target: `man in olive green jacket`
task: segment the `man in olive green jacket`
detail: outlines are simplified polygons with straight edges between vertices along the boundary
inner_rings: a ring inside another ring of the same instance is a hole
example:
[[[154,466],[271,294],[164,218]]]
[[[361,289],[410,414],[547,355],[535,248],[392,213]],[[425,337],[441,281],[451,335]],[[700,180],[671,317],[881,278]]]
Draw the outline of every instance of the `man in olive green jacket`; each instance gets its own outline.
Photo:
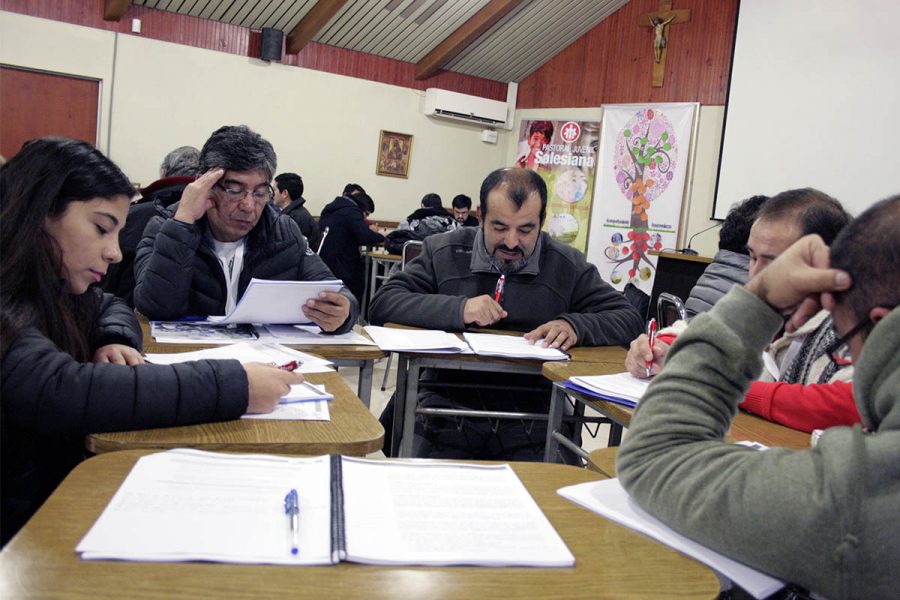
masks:
[[[829,250],[817,235],[804,237],[743,287],[735,287],[707,314],[698,316],[672,348],[664,368],[640,402],[616,465],[622,484],[640,505],[680,532],[735,559],[830,598],[895,598],[900,580],[900,307],[900,194],[874,205],[845,228]],[[761,370],[760,351],[782,325],[792,331],[822,306],[831,311],[838,337],[831,353],[847,344],[855,365],[854,393],[864,427],[835,427],[826,431],[815,448],[799,451],[775,448],[761,452],[722,441],[746,389]]]

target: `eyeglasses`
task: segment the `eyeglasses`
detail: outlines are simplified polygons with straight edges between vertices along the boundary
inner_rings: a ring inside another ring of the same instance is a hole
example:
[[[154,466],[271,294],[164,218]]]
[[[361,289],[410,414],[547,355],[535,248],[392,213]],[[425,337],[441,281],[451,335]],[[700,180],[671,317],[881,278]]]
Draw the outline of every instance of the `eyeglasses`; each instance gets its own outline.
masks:
[[[235,185],[229,184],[223,185],[217,182],[215,185],[222,190],[230,201],[237,203],[249,195],[254,202],[259,205],[263,205],[274,198],[274,190],[270,184],[264,184],[256,187],[251,190],[247,190]]]
[[[847,347],[851,339],[865,329],[872,326],[872,321],[867,317],[860,321],[844,335],[837,338],[825,348],[825,352],[835,366],[839,368],[852,364],[852,359],[847,357]]]

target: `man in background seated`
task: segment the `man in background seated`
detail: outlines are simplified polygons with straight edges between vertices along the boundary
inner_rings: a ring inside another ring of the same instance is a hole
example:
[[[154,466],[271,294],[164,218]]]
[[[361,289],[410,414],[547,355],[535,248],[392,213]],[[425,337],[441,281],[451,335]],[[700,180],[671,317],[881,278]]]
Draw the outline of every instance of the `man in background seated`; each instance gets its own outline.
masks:
[[[434,193],[429,193],[422,198],[420,207],[399,224],[397,229],[388,235],[385,242],[385,249],[392,254],[401,254],[403,245],[409,241],[421,241],[432,235],[452,231],[458,228],[459,224],[447,210],[443,207],[441,197]]]
[[[453,215],[455,219],[461,226],[476,227],[480,225],[478,218],[472,212],[472,202],[471,198],[463,194],[459,194],[453,198],[452,203]]]
[[[277,158],[270,143],[245,126],[224,126],[212,134],[203,147],[199,160],[200,176],[184,190],[181,201],[154,217],[146,227],[135,261],[135,306],[151,320],[169,320],[191,315],[223,315],[233,310],[252,278],[275,280],[324,280],[334,278],[326,265],[312,252],[295,222],[269,205],[274,193],[269,183],[274,173]],[[304,315],[327,332],[344,333],[352,327],[358,315],[358,303],[347,288],[339,292],[324,292],[301,308]]]
[[[134,264],[136,249],[142,237],[145,226],[156,213],[157,203],[164,207],[170,206],[179,200],[185,187],[195,180],[198,173],[199,150],[191,146],[182,146],[168,153],[164,158],[160,168],[160,179],[140,190],[142,196],[140,200],[129,207],[127,220],[119,235],[119,242],[123,261],[110,265],[102,284],[103,289],[122,298],[129,306],[134,307],[134,289],[135,285]]]
[[[365,265],[360,252],[360,246],[381,245],[385,238],[365,223],[366,214],[374,211],[374,202],[365,192],[357,192],[349,196],[341,195],[323,208],[320,220],[321,227],[328,228],[328,235],[320,250],[319,255],[335,275],[343,281],[358,300],[362,301],[365,285]]]
[[[672,348],[666,367],[641,400],[617,457],[616,470],[623,486],[641,506],[679,532],[734,559],[828,598],[895,598],[900,560],[900,307],[900,195],[868,208],[836,238],[830,251],[819,236],[805,236],[742,287],[734,287],[711,311],[697,317]],[[723,442],[747,384],[762,370],[760,351],[780,329],[794,330],[821,306],[831,311],[838,337],[828,353],[843,356],[840,348],[847,347],[856,369],[854,391],[864,427],[836,427],[825,431],[814,448],[799,451],[777,448],[759,451]]]
[[[705,312],[735,284],[743,285],[748,279],[749,252],[747,246],[750,231],[760,206],[769,197],[758,195],[747,199],[731,209],[723,223],[719,235],[718,251],[714,257],[713,261],[704,271],[694,286],[685,302],[686,313],[690,316]]]
[[[547,190],[543,179],[532,170],[509,168],[491,172],[481,185],[480,202],[483,224],[478,228],[467,227],[426,238],[420,255],[388,280],[375,296],[370,307],[370,320],[377,325],[389,322],[434,329],[461,331],[471,326],[521,331],[529,341],[565,350],[573,346],[623,345],[642,329],[641,317],[622,295],[601,279],[597,270],[581,252],[554,240],[540,229],[546,216]],[[498,425],[484,419],[425,417],[417,420],[413,455],[420,457],[526,460],[543,460],[547,423],[503,419]],[[511,382],[509,374],[479,373],[435,370],[423,374],[420,406],[430,407],[548,413],[550,385],[542,376],[518,376]],[[390,433],[394,401],[390,402],[380,420]],[[506,276],[499,301],[495,300],[501,275]],[[440,387],[441,383],[468,384],[467,388]]]
[[[274,202],[284,215],[291,217],[297,224],[307,240],[309,247],[313,249],[318,249],[320,237],[320,226],[304,206],[306,201],[303,196],[304,186],[301,176],[295,173],[282,173],[275,177],[275,184],[274,189],[275,193]]]
[[[750,387],[741,408],[781,424],[804,431],[856,423],[860,420],[852,394],[852,366],[835,364],[824,351],[835,337],[831,318],[826,311],[821,311],[796,331],[782,335],[767,346],[764,373]],[[851,218],[838,201],[819,191],[807,188],[780,193],[763,203],[752,226],[748,243],[750,258],[749,275],[753,277],[803,235],[816,233],[829,245]],[[678,322],[671,328],[661,331],[651,354],[646,335],[642,335],[632,342],[625,364],[627,371],[638,377],[646,376],[647,361],[652,359],[651,376],[661,371],[670,346],[679,332],[684,330],[686,322]]]

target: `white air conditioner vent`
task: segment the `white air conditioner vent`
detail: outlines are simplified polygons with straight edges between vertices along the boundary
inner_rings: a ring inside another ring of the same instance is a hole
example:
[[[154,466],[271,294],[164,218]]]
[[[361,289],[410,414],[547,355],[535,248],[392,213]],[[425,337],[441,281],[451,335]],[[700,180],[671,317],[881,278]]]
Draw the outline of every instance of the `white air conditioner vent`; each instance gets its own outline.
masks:
[[[493,126],[506,124],[507,115],[507,103],[459,93],[436,88],[427,88],[424,103],[424,111],[426,115],[464,121],[482,126],[487,125]]]

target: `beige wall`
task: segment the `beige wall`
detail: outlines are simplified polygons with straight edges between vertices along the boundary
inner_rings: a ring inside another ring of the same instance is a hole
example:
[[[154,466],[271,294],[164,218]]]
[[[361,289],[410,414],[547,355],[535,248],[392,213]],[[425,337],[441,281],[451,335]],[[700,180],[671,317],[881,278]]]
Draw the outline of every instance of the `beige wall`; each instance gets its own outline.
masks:
[[[502,166],[508,132],[501,129],[497,145],[481,142],[481,127],[425,117],[420,106],[423,93],[415,90],[278,64],[207,50],[81,27],[0,11],[1,62],[38,69],[90,76],[103,81],[104,101],[100,114],[104,129],[109,124],[109,144],[101,134],[101,146],[133,180],[145,184],[157,179],[159,162],[168,151],[185,143],[200,147],[211,132],[223,124],[246,124],[270,140],[278,153],[278,171],[295,171],[303,175],[310,211],[316,215],[350,180],[363,185],[376,201],[375,219],[400,220],[414,210],[425,193],[436,192],[444,196],[446,206],[457,192],[476,197],[480,182],[490,170]],[[375,176],[376,151],[381,128],[414,135],[409,179]]]
[[[709,219],[712,212],[716,175],[724,114],[724,106],[701,106],[697,136],[695,161],[692,179],[690,175],[684,206],[687,210],[685,240],[695,233],[718,222]],[[557,120],[587,120],[600,121],[602,117],[602,108],[585,108],[522,109],[516,112],[515,126],[508,137],[505,158],[506,164],[511,164],[516,149],[521,120],[543,118]],[[717,250],[718,238],[718,230],[714,229],[697,237],[691,246],[702,255],[713,256]]]

